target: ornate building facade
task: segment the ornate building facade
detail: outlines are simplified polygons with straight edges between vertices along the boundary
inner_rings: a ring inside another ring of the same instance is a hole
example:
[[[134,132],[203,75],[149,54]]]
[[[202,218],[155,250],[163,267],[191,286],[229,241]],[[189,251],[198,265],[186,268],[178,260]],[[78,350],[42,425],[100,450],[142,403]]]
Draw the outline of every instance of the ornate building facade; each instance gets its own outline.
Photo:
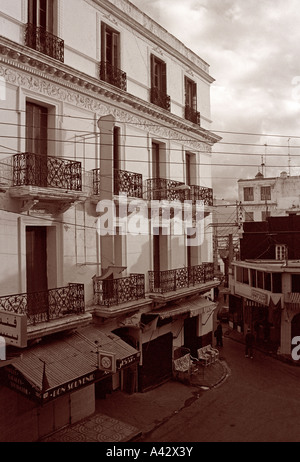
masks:
[[[210,131],[211,120],[209,91],[214,80],[209,73],[209,65],[127,0],[15,0],[2,4],[0,10],[2,29],[0,40],[0,92],[1,154],[0,165],[1,239],[0,310],[3,320],[0,335],[7,340],[7,360],[1,363],[0,403],[14,403],[9,418],[3,414],[0,424],[5,440],[37,440],[54,430],[94,412],[97,395],[120,388],[125,392],[145,391],[171,377],[174,352],[183,347],[195,352],[197,348],[211,342],[213,304],[210,300],[214,286],[212,236],[208,231],[213,203],[211,183],[211,147],[221,139]]]

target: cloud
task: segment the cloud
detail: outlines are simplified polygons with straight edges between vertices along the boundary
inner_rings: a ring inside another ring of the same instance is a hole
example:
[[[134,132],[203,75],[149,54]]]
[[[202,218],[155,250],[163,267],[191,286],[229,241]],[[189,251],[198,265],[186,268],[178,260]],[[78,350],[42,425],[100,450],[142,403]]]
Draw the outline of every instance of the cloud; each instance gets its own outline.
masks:
[[[237,179],[254,177],[260,167],[261,157],[266,152],[267,176],[280,174],[284,167],[288,168],[288,138],[292,146],[293,157],[289,160],[292,167],[291,174],[300,175],[300,166],[296,154],[300,154],[300,138],[299,122],[300,106],[300,30],[298,26],[300,18],[299,0],[293,0],[192,0],[155,0],[151,2],[140,0],[134,0],[132,3],[149,15],[210,64],[210,73],[216,80],[211,89],[211,109],[213,121],[212,128],[223,137],[222,143],[214,147],[213,163],[214,191],[216,196],[225,198],[237,193]],[[276,137],[262,135],[282,135]]]

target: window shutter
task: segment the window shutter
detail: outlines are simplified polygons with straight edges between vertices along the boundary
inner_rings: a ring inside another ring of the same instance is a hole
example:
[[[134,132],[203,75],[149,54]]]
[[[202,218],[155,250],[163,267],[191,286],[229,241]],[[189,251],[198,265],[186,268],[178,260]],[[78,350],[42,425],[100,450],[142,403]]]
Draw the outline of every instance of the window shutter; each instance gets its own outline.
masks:
[[[161,63],[162,71],[162,81],[161,85],[162,85],[161,91],[166,94],[167,92],[167,82],[166,67],[166,63],[164,62]]]
[[[150,70],[151,76],[150,74],[151,80],[151,88],[154,88],[155,84],[154,71],[155,68],[154,55],[151,54],[150,59]]]
[[[188,104],[188,80],[186,76],[184,78],[184,83],[185,99],[185,106],[188,106],[189,102]]]
[[[106,55],[105,51],[106,47],[105,42],[106,42],[105,38],[106,26],[103,22],[101,25],[101,61],[106,61],[106,57],[104,56]]]
[[[196,112],[197,110],[197,85],[194,81],[192,84],[192,102],[193,108]]]

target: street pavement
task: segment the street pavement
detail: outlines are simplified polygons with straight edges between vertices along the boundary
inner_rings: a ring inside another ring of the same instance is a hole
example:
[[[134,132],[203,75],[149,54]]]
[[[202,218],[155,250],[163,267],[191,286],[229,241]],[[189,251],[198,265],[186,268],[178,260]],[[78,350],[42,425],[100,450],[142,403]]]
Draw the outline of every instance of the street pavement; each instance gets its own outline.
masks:
[[[206,442],[291,441],[300,441],[299,421],[300,417],[300,367],[279,361],[267,347],[255,349],[254,360],[245,358],[244,352],[243,335],[233,332],[224,325],[224,346],[220,348],[220,360],[209,367],[202,367],[189,383],[171,380],[154,389],[144,393],[127,394],[118,390],[105,398],[96,401],[96,411],[94,415],[80,422],[59,431],[44,440],[50,442],[63,441],[76,442],[166,442],[170,441],[185,442]]]
[[[192,405],[195,400],[199,399],[202,393],[220,385],[227,378],[228,370],[225,361],[219,361],[207,367],[199,368],[197,373],[193,375],[190,383],[171,380],[154,389],[144,393],[129,394],[119,391],[115,391],[104,399],[97,399],[96,404],[96,411],[94,415],[67,427],[43,439],[44,442],[121,442],[136,441],[155,430],[183,409]]]
[[[181,412],[144,437],[142,441],[149,442],[220,442],[300,442],[300,389],[299,385],[300,375],[300,368],[283,362],[268,355],[260,350],[255,350],[254,359],[246,358],[243,343],[235,341],[229,337],[225,337],[221,356],[228,366],[228,375],[221,385],[201,394],[200,399],[195,401],[192,406],[184,408]]]

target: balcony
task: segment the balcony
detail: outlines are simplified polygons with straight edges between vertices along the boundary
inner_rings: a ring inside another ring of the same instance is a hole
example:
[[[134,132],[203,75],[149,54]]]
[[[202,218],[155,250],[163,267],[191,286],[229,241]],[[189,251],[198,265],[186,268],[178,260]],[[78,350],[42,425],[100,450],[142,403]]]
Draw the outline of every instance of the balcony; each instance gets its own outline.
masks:
[[[85,312],[84,295],[84,285],[82,284],[71,283],[67,286],[40,292],[26,293],[4,296],[0,297],[0,310],[17,314],[27,314],[27,325],[31,325],[35,326],[37,324],[52,321],[66,316],[82,314]]]
[[[145,278],[144,274],[130,274],[130,276],[116,279],[102,279],[98,277],[94,277],[94,303],[97,305],[109,307],[113,305],[118,305],[143,299],[145,298]]]
[[[164,92],[155,87],[152,87],[150,91],[150,102],[168,111],[170,111],[170,96],[169,96]]]
[[[66,160],[56,157],[35,154],[27,152],[20,154],[13,155],[13,186],[32,186],[56,188],[73,191],[82,191],[81,163],[76,161]]]
[[[173,180],[166,179],[162,178],[155,178],[147,180],[147,200],[159,200],[178,201],[183,202],[189,198],[189,187],[184,184],[184,183]]]
[[[185,119],[196,124],[200,126],[200,113],[188,105],[185,105]]]
[[[191,185],[188,197],[193,203],[194,204],[198,201],[202,201],[205,206],[213,206],[213,189],[211,188],[202,187],[197,185]]]
[[[35,154],[27,152],[21,154],[17,154],[12,157],[12,184],[9,190],[11,197],[25,201],[22,211],[27,211],[38,203],[40,208],[48,209],[49,213],[61,213],[76,201],[82,200],[86,197],[82,191],[82,180],[81,163],[76,161],[67,160],[56,157]]]
[[[116,195],[125,194],[129,197],[138,198],[143,198],[143,192],[142,175],[137,173],[123,170],[115,169],[114,172],[114,189],[113,193]],[[101,173],[100,169],[93,169],[93,196],[100,196],[101,186]]]
[[[53,58],[61,62],[64,62],[64,41],[46,30],[42,27],[38,27],[35,25],[28,23],[25,29],[25,45],[44,54]]]
[[[201,284],[203,288],[202,292],[205,292],[219,283],[214,282],[214,268],[213,263],[203,263],[203,264],[194,266],[162,271],[149,271],[149,292],[153,294],[165,294],[171,292],[182,292],[182,289],[188,289],[193,288],[199,291]],[[212,287],[208,287],[210,282]]]
[[[99,76],[101,80],[106,82],[124,91],[128,90],[127,89],[127,78],[126,73],[119,69],[113,66],[108,62],[100,62],[100,69]]]

